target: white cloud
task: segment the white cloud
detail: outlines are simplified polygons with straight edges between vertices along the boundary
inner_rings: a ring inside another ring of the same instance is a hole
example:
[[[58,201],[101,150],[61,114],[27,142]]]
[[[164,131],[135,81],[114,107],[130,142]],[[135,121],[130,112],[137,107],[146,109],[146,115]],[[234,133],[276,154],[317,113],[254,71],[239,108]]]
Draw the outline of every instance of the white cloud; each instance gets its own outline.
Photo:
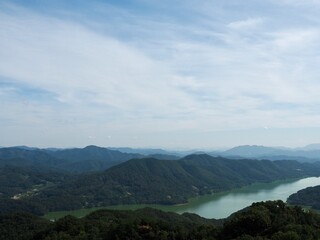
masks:
[[[0,54],[5,61],[1,61],[0,68],[0,75],[31,86],[55,93],[59,101],[71,104],[97,103],[125,110],[129,110],[138,107],[144,108],[148,111],[155,109],[166,112],[166,105],[169,111],[177,106],[181,100],[187,101],[186,97],[177,89],[169,85],[172,77],[166,68],[149,58],[142,52],[107,36],[102,36],[77,24],[27,13],[18,17],[13,17],[3,14],[1,16],[1,27]],[[177,102],[171,106],[169,102]]]
[[[248,19],[236,21],[229,23],[227,26],[232,29],[237,30],[246,30],[250,29],[251,30],[255,28],[260,26],[264,21],[262,18],[248,18]]]
[[[279,49],[280,50],[286,50],[295,51],[293,52],[309,49],[314,47],[319,41],[320,35],[320,31],[317,29],[292,29],[290,30],[283,31],[274,34],[275,44]]]
[[[177,131],[196,132],[245,129],[266,126],[273,128],[280,127],[317,126],[320,114],[314,111],[314,105],[320,104],[318,93],[320,89],[318,66],[319,62],[318,53],[319,31],[313,25],[305,28],[292,26],[269,27],[278,20],[256,14],[245,14],[231,18],[229,12],[221,12],[219,22],[214,14],[210,19],[206,9],[206,20],[197,15],[190,26],[167,17],[162,23],[151,17],[145,18],[130,12],[129,21],[123,22],[92,20],[86,26],[73,20],[60,19],[17,8],[12,15],[0,10],[0,76],[13,84],[0,88],[0,105],[4,110],[0,116],[3,120],[6,111],[11,113],[6,114],[7,123],[12,119],[25,119],[21,122],[13,121],[22,128],[35,129],[40,125],[43,130],[36,135],[51,130],[57,132],[56,138],[62,137],[65,128],[70,135],[64,142],[72,142],[71,136],[81,135],[79,143],[92,139],[101,145],[105,142],[126,143],[119,136],[127,135],[133,145],[135,139],[140,143],[148,136]],[[27,89],[24,98],[15,89],[24,86],[48,93],[50,101],[28,97]],[[111,25],[116,25],[120,30],[115,34]],[[198,12],[205,11],[200,7],[191,11]],[[118,37],[127,34],[135,37]],[[142,135],[138,140],[132,136]],[[51,133],[51,140],[56,137]],[[26,107],[24,99],[29,102]]]

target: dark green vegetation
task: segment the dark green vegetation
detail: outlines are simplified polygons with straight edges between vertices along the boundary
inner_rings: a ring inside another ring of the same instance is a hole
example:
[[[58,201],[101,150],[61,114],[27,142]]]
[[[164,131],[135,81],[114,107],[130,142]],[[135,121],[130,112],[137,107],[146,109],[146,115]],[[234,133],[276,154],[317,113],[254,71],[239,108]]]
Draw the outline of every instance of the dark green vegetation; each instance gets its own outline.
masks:
[[[71,179],[72,175],[60,172],[53,171],[45,169],[32,167],[21,167],[9,166],[5,166],[0,168],[0,196],[14,196],[26,190],[29,190],[35,192],[39,191],[44,188],[50,186],[63,183]]]
[[[178,156],[182,157],[193,153],[195,151],[169,151],[161,149],[143,148],[132,148],[124,147],[114,148],[112,147],[108,149],[115,150],[125,153],[134,153],[143,155],[148,156],[157,155],[157,154],[161,155],[174,156],[175,158]]]
[[[122,204],[138,204],[142,203],[153,204],[175,204],[186,203],[188,198],[196,196],[224,191],[258,182],[269,182],[282,179],[316,176],[320,175],[320,166],[315,164],[297,162],[293,161],[281,161],[233,160],[222,158],[217,158],[202,154],[203,155],[191,155],[179,160],[174,161],[160,160],[148,158],[130,160],[101,172],[96,172],[78,175],[73,175],[54,172],[43,172],[30,169],[27,173],[22,169],[10,167],[16,175],[10,176],[10,171],[4,170],[1,184],[2,190],[2,201],[7,200],[7,207],[1,211],[9,212],[16,207],[16,201],[20,201],[25,208],[31,204],[30,211],[37,214],[52,211],[71,210]],[[19,188],[12,187],[11,179],[17,182],[13,185]],[[11,200],[14,196],[19,200]],[[28,181],[19,180],[24,178]]]
[[[231,215],[224,224],[222,231],[222,239],[269,239],[274,240],[319,239],[320,235],[319,225],[320,223],[320,215],[310,212],[306,212],[299,207],[288,207],[281,201],[268,201],[264,203],[255,203],[249,208]]]
[[[122,211],[100,210],[80,219],[71,216],[67,216],[55,222],[51,222],[33,215],[24,213],[15,213],[4,215],[0,215],[0,239],[11,240],[31,240],[72,239],[93,240],[97,239],[101,240],[106,239],[214,239],[218,240],[239,239],[251,239],[292,240],[319,239],[320,235],[319,224],[320,226],[320,216],[316,214],[303,211],[300,207],[288,207],[281,201],[254,203],[251,207],[250,207],[232,215],[230,218],[218,221],[205,219],[193,214],[184,214],[180,215],[173,213],[168,213],[153,209],[148,208],[134,211]]]
[[[294,205],[309,206],[315,209],[320,210],[320,186],[316,186],[314,187],[309,187],[299,191],[296,193],[291,195],[288,199],[287,202]]]
[[[280,179],[295,178],[306,176],[315,176],[320,174],[320,168],[315,168],[314,165],[288,161],[277,161],[233,160],[221,158],[216,158],[206,155],[191,155],[178,161],[168,161],[152,159],[139,159],[131,160],[111,168],[103,172],[87,175],[76,181],[68,182],[64,186],[59,188],[59,195],[75,196],[79,203],[84,207],[93,207],[120,204],[152,203],[163,204],[175,204],[186,203],[188,198],[200,195],[214,193],[228,190],[234,188],[241,187],[256,182],[269,182]],[[48,199],[47,192],[43,191],[36,199]],[[65,208],[58,209],[56,207],[49,210],[70,210]]]
[[[193,214],[182,214],[166,213],[152,209],[145,209],[134,211],[123,211],[101,210],[80,219],[68,216],[53,223],[30,214],[42,215],[48,211],[67,210],[122,204],[148,203],[167,204],[185,203],[191,197],[224,191],[258,182],[270,182],[276,180],[320,175],[320,163],[301,163],[294,161],[242,160],[234,160],[202,154],[188,156],[178,160],[162,160],[146,157],[138,154],[124,153],[94,146],[90,146],[83,149],[45,150],[22,148],[0,148],[0,239],[166,239],[319,239],[320,233],[317,229],[320,225],[319,215],[304,212],[298,207],[287,207],[280,201],[253,204],[251,207],[233,215],[226,220],[220,221],[205,219]],[[168,155],[157,154],[158,158],[169,159]],[[109,168],[103,171],[92,170]]]
[[[40,203],[32,201],[32,197],[36,195],[41,191],[47,188],[54,186],[60,185],[75,178],[75,176],[61,172],[57,172],[50,170],[44,169],[40,167],[36,168],[27,166],[23,167],[8,166],[0,167],[0,213],[8,212],[21,211],[25,211],[34,213],[38,215],[42,215],[45,211],[44,206]]]
[[[25,210],[39,215],[51,211],[71,210],[122,204],[177,204],[186,203],[192,197],[224,191],[258,182],[270,182],[276,180],[314,176],[320,176],[320,163],[301,163],[293,161],[262,161],[242,159],[234,160],[202,154],[198,155],[190,155],[179,160],[170,161],[144,157],[138,154],[130,154],[93,146],[81,149],[48,150],[17,148],[0,148],[0,212],[11,212],[15,210]],[[114,164],[119,164],[104,171],[87,172],[94,169],[101,169]],[[133,157],[139,157],[140,159],[127,160]],[[75,172],[86,172],[79,174],[70,173]]]
[[[114,150],[93,146],[88,146],[84,148],[78,148],[57,150],[39,149],[34,149],[18,147],[4,148],[0,148],[0,166],[10,165],[13,166],[31,166],[57,170],[61,171],[76,172],[83,172],[103,170],[133,158],[141,158],[146,157],[140,154],[128,153],[124,153]]]

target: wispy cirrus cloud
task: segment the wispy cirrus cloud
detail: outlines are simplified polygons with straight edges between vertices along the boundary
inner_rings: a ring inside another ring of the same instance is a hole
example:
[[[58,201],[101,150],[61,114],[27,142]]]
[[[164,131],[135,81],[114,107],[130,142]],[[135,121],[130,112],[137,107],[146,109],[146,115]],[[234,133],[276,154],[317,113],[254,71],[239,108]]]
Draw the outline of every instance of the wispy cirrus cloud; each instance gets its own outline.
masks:
[[[261,18],[249,18],[247,19],[238,21],[230,22],[227,26],[232,29],[237,30],[251,30],[257,27],[259,27],[259,25],[263,24],[264,20]]]
[[[234,131],[247,129],[276,128],[317,127],[320,115],[315,106],[320,103],[318,93],[320,89],[318,65],[319,39],[318,23],[307,18],[305,27],[301,27],[305,17],[299,13],[301,20],[300,24],[288,24],[284,22],[275,27],[277,21],[282,22],[283,16],[279,13],[274,16],[269,12],[279,6],[271,2],[254,4],[249,10],[234,0],[227,3],[207,1],[200,5],[192,1],[179,1],[171,9],[163,2],[152,2],[137,1],[131,5],[91,3],[76,9],[66,7],[63,11],[58,7],[49,13],[38,12],[37,7],[6,4],[0,12],[0,77],[2,84],[0,88],[0,106],[9,114],[1,114],[0,119],[6,128],[1,129],[3,135],[7,135],[16,128],[34,130],[21,144],[28,144],[28,139],[36,144],[43,132],[48,132],[50,136],[47,145],[73,145],[74,136],[78,136],[76,145],[92,143],[103,145],[120,145],[145,146],[147,141],[149,145],[180,146],[178,142],[172,143],[169,138],[179,140],[174,133],[184,131],[183,136],[189,138],[188,146],[199,145],[199,132]],[[53,139],[61,139],[66,131],[70,136],[64,138],[63,143]],[[297,16],[294,11],[285,17],[291,19]],[[206,141],[220,142],[213,135]],[[180,15],[176,15],[176,8],[185,10]],[[220,144],[228,145],[229,139]],[[237,8],[246,10],[238,13]]]

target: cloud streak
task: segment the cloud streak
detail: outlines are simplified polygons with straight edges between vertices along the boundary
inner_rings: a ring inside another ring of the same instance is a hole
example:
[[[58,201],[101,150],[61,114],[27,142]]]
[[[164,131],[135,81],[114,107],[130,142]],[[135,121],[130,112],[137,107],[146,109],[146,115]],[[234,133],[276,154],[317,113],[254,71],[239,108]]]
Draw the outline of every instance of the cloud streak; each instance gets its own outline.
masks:
[[[150,139],[150,145],[169,146],[162,136],[166,132],[169,136],[182,130],[191,139],[194,133],[251,129],[267,127],[276,128],[317,127],[320,114],[315,108],[320,102],[318,95],[320,88],[318,46],[320,33],[317,21],[310,23],[310,19],[305,19],[307,25],[303,27],[299,24],[282,24],[278,27],[272,27],[281,17],[272,16],[257,5],[243,14],[232,15],[235,9],[244,7],[232,2],[228,4],[218,4],[219,14],[209,15],[208,9],[216,12],[214,3],[206,2],[206,7],[194,5],[193,1],[177,2],[186,12],[178,18],[168,9],[159,21],[153,15],[158,16],[157,7],[163,6],[159,1],[153,4],[137,1],[138,5],[130,9],[126,6],[92,3],[91,15],[81,20],[84,9],[79,9],[75,12],[65,8],[61,16],[61,8],[49,14],[40,13],[31,6],[6,5],[0,13],[0,104],[7,114],[1,113],[0,120],[4,128],[0,129],[4,135],[11,134],[4,127],[35,130],[28,139],[35,144],[40,144],[36,140],[46,130],[36,131],[37,127],[54,132],[45,145],[56,145],[66,129],[70,136],[65,138],[64,145],[73,145],[73,136],[83,136],[74,144],[89,144],[88,139],[99,145],[118,145],[145,146],[142,140],[136,140],[135,136],[139,135],[141,139]],[[191,147],[201,139],[190,140],[187,145]],[[276,7],[270,0],[268,4],[270,10]],[[142,4],[148,10],[138,11]],[[13,142],[18,140],[11,136]],[[290,19],[296,16],[288,15]],[[223,144],[228,145],[227,139]]]

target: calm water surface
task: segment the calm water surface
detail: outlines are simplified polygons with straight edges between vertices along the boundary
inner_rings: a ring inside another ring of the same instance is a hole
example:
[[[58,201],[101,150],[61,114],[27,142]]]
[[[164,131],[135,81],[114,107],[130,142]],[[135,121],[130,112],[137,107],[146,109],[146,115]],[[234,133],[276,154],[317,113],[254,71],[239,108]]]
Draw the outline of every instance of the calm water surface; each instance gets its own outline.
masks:
[[[312,177],[298,180],[279,181],[265,184],[254,184],[240,189],[236,189],[231,191],[213,195],[207,195],[191,199],[188,204],[172,206],[154,205],[122,205],[107,207],[109,209],[114,209],[125,210],[132,209],[132,210],[145,207],[152,207],[166,211],[171,211],[179,213],[187,212],[194,213],[206,218],[214,218],[218,219],[227,217],[231,214],[250,205],[255,202],[270,200],[281,200],[285,201],[292,194],[304,188],[312,186],[320,185],[320,178]],[[74,215],[80,217],[98,209],[97,207],[92,209],[83,209],[75,211],[61,212],[53,212],[46,215],[45,217],[50,219],[59,218],[68,214]]]
[[[268,184],[255,184],[250,186],[214,196],[210,196],[200,197],[196,199],[192,199],[190,203],[182,208],[175,211],[179,213],[188,212],[195,213],[203,217],[210,218],[223,218],[227,217],[231,214],[250,205],[254,202],[270,200],[281,200],[286,201],[289,196],[297,191],[307,187],[313,186],[320,185],[320,178],[313,177],[294,181],[281,181]]]

